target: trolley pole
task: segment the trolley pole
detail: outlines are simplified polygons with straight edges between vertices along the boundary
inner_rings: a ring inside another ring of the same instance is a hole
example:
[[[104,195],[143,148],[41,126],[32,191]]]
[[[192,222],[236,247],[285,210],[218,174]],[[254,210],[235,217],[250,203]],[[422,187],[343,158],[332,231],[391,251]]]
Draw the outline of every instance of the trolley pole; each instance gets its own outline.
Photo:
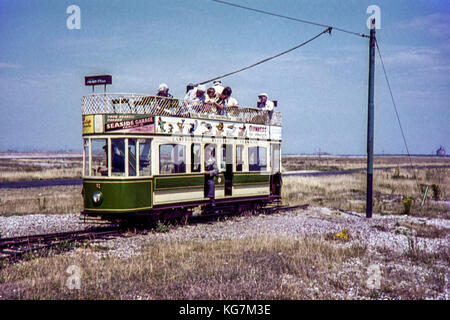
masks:
[[[367,182],[366,205],[366,218],[372,218],[373,198],[373,157],[374,135],[374,78],[375,56],[375,19],[372,19],[370,34],[369,51],[369,70],[368,93],[368,114],[367,149]]]

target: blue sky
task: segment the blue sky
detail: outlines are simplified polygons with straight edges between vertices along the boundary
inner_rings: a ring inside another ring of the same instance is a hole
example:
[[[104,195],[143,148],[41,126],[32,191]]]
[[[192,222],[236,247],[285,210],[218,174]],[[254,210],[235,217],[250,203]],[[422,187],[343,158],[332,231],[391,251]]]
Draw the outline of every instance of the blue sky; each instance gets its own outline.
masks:
[[[84,86],[84,75],[113,74],[113,84],[107,91],[154,94],[161,81],[167,83],[173,96],[183,97],[187,82],[200,82],[251,64],[292,47],[318,34],[323,28],[248,11],[207,0],[181,1],[177,0],[155,1],[44,0],[40,1],[1,0],[0,5],[0,84],[2,116],[0,120],[0,150],[46,150],[81,149],[81,96],[91,93],[91,88]],[[414,154],[431,154],[442,144],[450,153],[450,2],[445,0],[390,1],[364,0],[327,1],[315,0],[229,0],[234,3],[368,34],[366,7],[375,4],[381,8],[381,28],[376,32],[410,151]],[[334,30],[331,36],[324,35],[304,47],[249,70],[223,79],[223,83],[230,86],[241,105],[255,106],[258,93],[265,92],[280,103],[278,109],[283,115],[283,153],[313,153],[319,151],[335,154],[366,154],[368,53],[368,40]],[[402,153],[406,151],[379,60],[377,55],[375,77],[375,154]],[[65,10],[74,3],[81,9],[81,29],[69,30],[65,24],[69,16]]]

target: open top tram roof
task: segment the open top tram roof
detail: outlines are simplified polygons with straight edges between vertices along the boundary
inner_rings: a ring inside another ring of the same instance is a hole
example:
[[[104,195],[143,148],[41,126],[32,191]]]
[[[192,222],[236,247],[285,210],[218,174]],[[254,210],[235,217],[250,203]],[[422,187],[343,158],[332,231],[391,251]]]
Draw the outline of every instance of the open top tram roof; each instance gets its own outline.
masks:
[[[227,115],[220,115],[213,109],[206,111],[203,104],[199,105],[192,105],[181,99],[159,97],[155,96],[127,93],[100,93],[83,96],[82,100],[82,115],[109,114],[130,114],[156,116],[163,116],[187,118],[202,119],[207,119],[236,122],[274,126],[281,126],[281,113],[276,111],[270,112],[254,108],[230,107],[227,108]]]

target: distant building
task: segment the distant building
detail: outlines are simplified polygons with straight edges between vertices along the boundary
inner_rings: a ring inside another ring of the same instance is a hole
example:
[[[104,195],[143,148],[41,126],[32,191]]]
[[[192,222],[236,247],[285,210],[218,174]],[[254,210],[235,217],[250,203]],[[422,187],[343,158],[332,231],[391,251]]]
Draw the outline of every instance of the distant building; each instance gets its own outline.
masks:
[[[436,155],[439,156],[445,156],[446,154],[446,152],[443,146],[439,146],[441,147],[436,151]]]

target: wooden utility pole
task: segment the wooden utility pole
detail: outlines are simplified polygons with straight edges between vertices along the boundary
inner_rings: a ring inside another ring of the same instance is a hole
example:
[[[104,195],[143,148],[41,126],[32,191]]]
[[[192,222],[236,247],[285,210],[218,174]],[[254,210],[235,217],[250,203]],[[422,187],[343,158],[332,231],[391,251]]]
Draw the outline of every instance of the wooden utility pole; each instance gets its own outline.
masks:
[[[366,218],[372,218],[373,198],[373,157],[374,135],[374,85],[375,51],[375,19],[372,19],[371,24],[370,36],[369,49],[369,70],[368,93],[368,120],[367,143],[367,182],[366,205]]]

